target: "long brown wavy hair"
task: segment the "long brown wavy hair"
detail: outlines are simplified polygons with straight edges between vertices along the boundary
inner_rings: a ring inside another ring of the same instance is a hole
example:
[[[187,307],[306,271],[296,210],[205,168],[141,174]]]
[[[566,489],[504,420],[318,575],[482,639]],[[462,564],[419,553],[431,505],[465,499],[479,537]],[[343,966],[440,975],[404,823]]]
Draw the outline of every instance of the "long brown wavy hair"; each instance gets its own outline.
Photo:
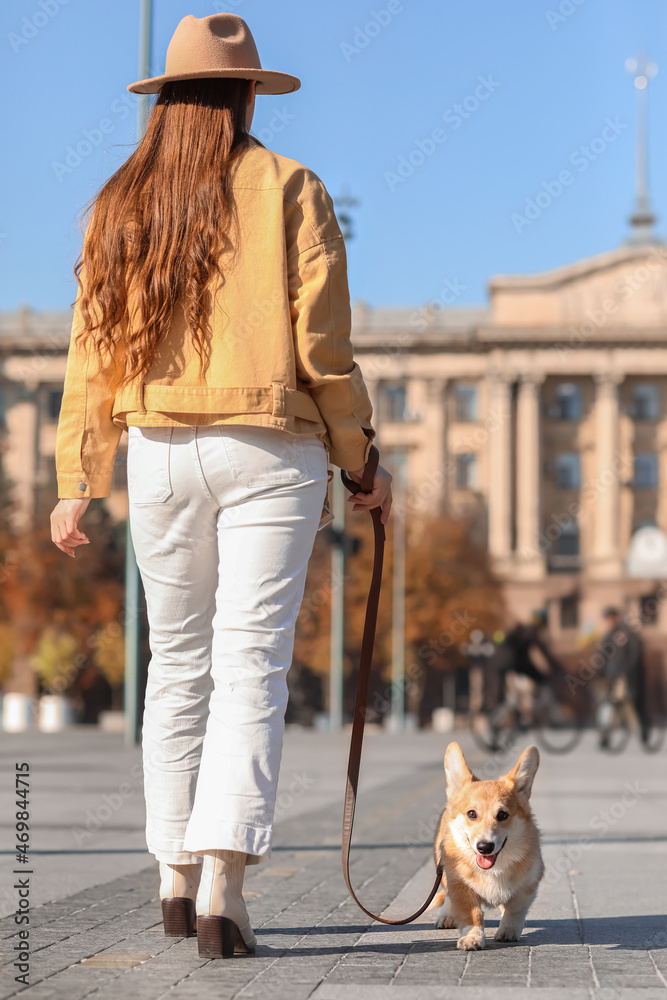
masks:
[[[245,122],[250,80],[201,78],[164,84],[149,116],[145,133],[134,151],[85,207],[82,222],[90,215],[81,251],[74,268],[79,287],[82,327],[78,337],[91,337],[103,369],[110,357],[117,388],[146,373],[154,360],[157,343],[169,328],[177,303],[181,305],[200,360],[200,372],[210,356],[207,329],[211,305],[210,283],[217,274],[224,281],[219,257],[236,252],[233,235],[238,223],[229,182],[230,167],[250,141]],[[116,352],[122,344],[125,375],[120,371]]]

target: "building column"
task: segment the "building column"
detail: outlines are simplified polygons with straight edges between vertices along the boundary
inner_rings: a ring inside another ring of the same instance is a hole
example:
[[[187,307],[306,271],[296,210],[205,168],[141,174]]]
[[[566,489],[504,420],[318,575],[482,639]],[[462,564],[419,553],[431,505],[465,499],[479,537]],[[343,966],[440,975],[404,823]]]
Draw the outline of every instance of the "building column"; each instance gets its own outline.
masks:
[[[502,372],[492,372],[487,383],[488,391],[487,427],[488,433],[487,455],[488,459],[488,547],[492,559],[502,565],[509,559],[512,547],[511,532],[511,479],[512,465],[511,442],[511,386],[514,379],[510,374]]]
[[[595,416],[596,432],[597,500],[595,521],[594,570],[596,577],[617,577],[621,572],[621,562],[619,542],[620,492],[620,478],[622,467],[619,445],[619,422],[618,387],[624,376],[615,372],[603,372],[594,374],[596,385]]]
[[[423,436],[424,447],[420,465],[421,479],[427,494],[428,506],[434,515],[440,514],[444,509],[447,481],[447,422],[446,403],[447,379],[443,377],[425,379],[424,393]]]
[[[520,379],[517,407],[517,449],[516,514],[517,526],[516,575],[523,579],[540,579],[545,573],[545,558],[540,546],[540,389],[544,379],[544,373],[526,373]]]

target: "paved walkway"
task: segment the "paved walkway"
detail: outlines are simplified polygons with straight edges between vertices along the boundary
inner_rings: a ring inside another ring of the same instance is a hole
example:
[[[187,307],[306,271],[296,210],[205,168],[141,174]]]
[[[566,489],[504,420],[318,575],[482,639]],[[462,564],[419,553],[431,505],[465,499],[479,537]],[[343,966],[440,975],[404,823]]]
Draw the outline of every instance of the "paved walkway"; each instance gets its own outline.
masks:
[[[205,1000],[209,998],[353,1000],[443,1000],[465,987],[465,1000],[523,998],[617,1000],[667,998],[666,832],[667,753],[649,757],[633,746],[618,758],[600,755],[590,738],[579,751],[561,759],[543,754],[532,801],[541,828],[548,871],[519,944],[489,943],[486,951],[464,954],[455,950],[456,932],[433,929],[434,910],[397,929],[372,921],[350,900],[341,875],[339,843],[348,736],[287,730],[273,856],[269,865],[248,868],[246,899],[259,944],[257,954],[222,962],[198,960],[196,939],[166,939],[162,930],[156,862],[145,850],[139,751],[124,748],[120,737],[77,727],[63,734],[4,734],[0,742],[3,782],[0,794],[3,840],[0,851],[1,1000],[20,993],[37,998],[113,1000]],[[371,731],[366,740],[352,864],[353,883],[366,905],[387,917],[401,917],[420,904],[433,880],[432,835],[444,798],[443,754],[448,739],[436,733],[387,734]],[[30,987],[14,982],[15,908],[12,792],[14,761],[30,760],[33,839]],[[484,763],[464,734],[457,736],[472,763]]]

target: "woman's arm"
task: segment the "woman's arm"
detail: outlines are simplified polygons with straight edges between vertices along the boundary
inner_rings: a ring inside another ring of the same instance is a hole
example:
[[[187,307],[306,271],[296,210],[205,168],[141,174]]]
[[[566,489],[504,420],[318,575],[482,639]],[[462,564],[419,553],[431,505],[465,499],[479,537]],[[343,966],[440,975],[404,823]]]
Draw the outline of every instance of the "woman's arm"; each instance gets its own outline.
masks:
[[[371,423],[372,405],[358,364],[354,361],[351,335],[351,313],[345,244],[335,214],[332,201],[321,180],[310,170],[303,168],[294,175],[285,195],[286,236],[289,296],[297,375],[307,386],[316,403],[328,430],[329,462],[343,469],[352,470],[351,477],[360,482],[376,432]],[[358,493],[347,498],[354,511],[382,507],[381,521],[387,523],[392,503],[391,474],[378,465],[371,493]]]
[[[345,244],[334,213],[332,201],[322,183],[313,172],[305,168],[294,177],[291,190],[286,191],[285,210],[289,300],[294,344],[297,376],[305,384],[316,403],[328,430],[330,462],[338,467],[356,469],[364,465],[376,432],[371,423],[372,406],[359,366],[354,360],[351,338],[351,315]]]
[[[81,293],[80,287],[76,298],[63,392],[56,436],[55,456],[59,499],[73,499],[106,497],[110,495],[112,472],[122,428],[113,423],[112,414],[114,390],[109,377],[109,365],[101,367],[90,337],[78,342],[75,337],[83,325],[79,304]]]

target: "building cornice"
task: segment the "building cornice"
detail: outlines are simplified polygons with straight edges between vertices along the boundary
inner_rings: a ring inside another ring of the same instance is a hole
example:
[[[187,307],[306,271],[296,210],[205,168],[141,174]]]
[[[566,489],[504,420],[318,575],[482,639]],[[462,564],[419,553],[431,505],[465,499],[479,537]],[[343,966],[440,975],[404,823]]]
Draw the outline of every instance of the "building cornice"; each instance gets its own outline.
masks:
[[[618,266],[619,264],[633,262],[639,259],[644,259],[648,256],[657,257],[663,264],[667,264],[667,244],[647,245],[624,245],[552,269],[532,274],[498,274],[491,277],[487,286],[491,295],[494,291],[505,290],[519,291],[523,289],[532,291],[538,289],[555,290],[573,280],[584,278]]]

